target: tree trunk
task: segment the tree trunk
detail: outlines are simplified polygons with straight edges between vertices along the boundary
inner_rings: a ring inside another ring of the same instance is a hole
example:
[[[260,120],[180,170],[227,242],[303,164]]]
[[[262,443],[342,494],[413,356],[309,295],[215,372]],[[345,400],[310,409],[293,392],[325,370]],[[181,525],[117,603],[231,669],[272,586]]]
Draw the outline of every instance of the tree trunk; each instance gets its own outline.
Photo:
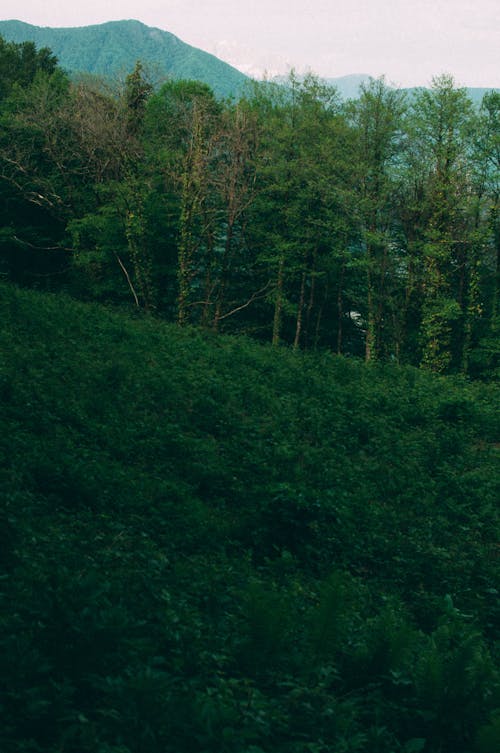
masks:
[[[178,314],[177,321],[180,326],[186,325],[189,320],[189,300],[193,275],[193,258],[195,246],[193,236],[193,223],[196,212],[202,202],[203,182],[203,148],[202,115],[196,110],[193,115],[193,129],[190,146],[186,156],[182,181],[180,227],[180,238],[178,256]]]
[[[336,351],[339,356],[342,352],[343,326],[343,288],[345,273],[345,257],[342,253],[342,258],[341,265],[337,296],[337,349]]]
[[[318,347],[320,335],[320,329],[324,308],[328,299],[328,281],[325,286],[325,291],[324,295],[323,300],[317,314],[315,332],[314,347],[315,351]]]
[[[300,293],[296,322],[296,328],[294,342],[293,348],[296,349],[299,347],[300,340],[302,327],[303,313],[305,298],[305,291],[306,271],[305,268],[302,274]]]
[[[216,303],[213,322],[213,329],[217,332],[219,325],[220,319],[222,315],[225,298],[226,289],[228,285],[231,265],[232,249],[232,244],[234,228],[234,219],[230,218],[228,221],[224,250],[219,288]]]
[[[367,290],[367,324],[365,340],[365,361],[368,362],[372,360],[376,357],[376,331],[374,304],[374,295],[372,274],[370,269],[371,259],[371,252],[368,252]]]
[[[309,343],[309,337],[311,317],[313,308],[315,303],[316,281],[316,277],[317,257],[318,253],[316,247],[313,252],[312,267],[310,275],[311,279],[311,284],[306,316],[306,339],[305,337],[306,347]]]
[[[276,289],[276,297],[275,301],[273,325],[272,336],[272,345],[276,346],[280,343],[282,316],[284,280],[285,258],[284,253],[281,253],[279,260],[278,269]]]

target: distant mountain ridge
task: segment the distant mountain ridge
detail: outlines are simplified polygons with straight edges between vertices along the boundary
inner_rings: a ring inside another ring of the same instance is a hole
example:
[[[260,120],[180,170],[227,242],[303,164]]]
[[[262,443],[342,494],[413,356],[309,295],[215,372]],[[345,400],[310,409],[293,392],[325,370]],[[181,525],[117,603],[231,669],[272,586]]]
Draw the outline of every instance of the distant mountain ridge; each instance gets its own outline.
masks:
[[[33,41],[38,48],[49,47],[57,57],[61,66],[71,74],[80,73],[89,73],[103,76],[124,75],[132,71],[138,59],[151,69],[157,78],[192,79],[207,83],[219,97],[241,96],[250,78],[235,67],[211,54],[184,42],[173,34],[155,27],[150,27],[137,20],[112,21],[101,24],[78,27],[39,27],[17,20],[0,21],[0,35],[8,41],[16,42]],[[358,97],[360,85],[370,80],[369,74],[351,74],[338,77],[319,77],[327,84],[335,86],[343,99],[350,99]],[[468,95],[478,105],[489,88],[467,88]],[[280,75],[270,79],[278,83],[285,83],[288,76]],[[411,95],[416,89],[404,89]]]
[[[0,21],[0,34],[8,41],[19,43],[32,40],[38,48],[49,47],[57,57],[61,66],[71,74],[83,72],[105,76],[130,73],[137,60],[154,69],[155,75],[178,79],[194,79],[208,84],[218,96],[238,96],[243,90],[248,79],[244,74],[213,55],[185,43],[169,32],[148,26],[136,20],[110,21],[102,24],[79,27],[56,28],[35,26],[16,20]]]
[[[359,89],[362,84],[367,84],[370,80],[369,74],[349,74],[338,77],[318,77],[320,81],[329,86],[334,86],[337,90],[342,99],[356,99],[359,95]],[[280,84],[286,84],[288,77],[283,74],[271,77],[271,81]],[[299,74],[298,77],[300,80],[304,78],[304,74]]]
[[[368,74],[351,74],[334,78],[326,77],[320,77],[318,78],[326,84],[336,87],[340,95],[344,99],[356,99],[359,95],[360,87],[364,84],[368,84],[371,78]],[[465,87],[468,95],[474,104],[479,106],[485,93],[492,91],[500,92],[500,89],[483,87]],[[410,88],[401,88],[400,91],[406,92],[410,97],[420,90],[427,88],[425,87],[414,87]],[[288,77],[281,75],[273,77],[272,81],[279,83],[286,83]],[[391,86],[391,82],[387,81],[388,85]]]

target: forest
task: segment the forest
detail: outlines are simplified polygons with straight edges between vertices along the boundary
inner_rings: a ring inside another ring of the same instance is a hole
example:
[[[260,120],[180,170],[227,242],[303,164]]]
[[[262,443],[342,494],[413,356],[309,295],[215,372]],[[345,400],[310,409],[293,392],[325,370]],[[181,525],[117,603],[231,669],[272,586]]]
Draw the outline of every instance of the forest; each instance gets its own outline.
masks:
[[[498,500],[500,495],[498,331],[500,96],[492,91],[476,109],[446,75],[411,98],[374,79],[356,101],[345,102],[313,76],[281,86],[256,84],[237,102],[217,99],[204,83],[171,80],[154,90],[140,64],[118,85],[88,77],[69,80],[49,50],[0,41],[0,750],[4,753],[497,753],[500,745],[500,569]]]
[[[490,379],[498,367],[498,318],[500,235],[500,93],[486,94],[478,110],[445,74],[410,98],[377,79],[361,88],[359,99],[342,103],[334,90],[311,76],[299,81],[292,73],[287,86],[255,84],[239,102],[218,100],[206,85],[191,81],[169,81],[154,91],[139,63],[122,84],[113,86],[94,78],[70,82],[48,50],[4,42],[0,48],[0,190],[2,195],[0,242],[3,275],[21,284],[66,292],[79,298],[135,307],[163,319],[304,349],[328,349],[340,354],[425,367],[436,372]]]

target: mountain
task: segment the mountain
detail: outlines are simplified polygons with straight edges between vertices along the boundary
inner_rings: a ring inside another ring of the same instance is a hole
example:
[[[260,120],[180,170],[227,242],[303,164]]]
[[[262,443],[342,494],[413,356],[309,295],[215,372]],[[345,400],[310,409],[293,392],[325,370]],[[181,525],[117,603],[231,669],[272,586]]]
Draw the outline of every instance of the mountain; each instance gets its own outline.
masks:
[[[467,93],[469,97],[475,105],[480,105],[485,94],[494,91],[500,93],[500,89],[496,88],[472,87],[467,87]]]
[[[359,89],[362,84],[367,84],[370,80],[369,74],[352,74],[333,78],[327,77],[319,77],[324,84],[335,87],[342,99],[354,99],[358,97],[359,93]],[[271,82],[279,84],[286,84],[289,76],[282,74],[271,77]],[[302,79],[305,74],[298,74],[298,79]]]
[[[352,74],[339,77],[319,77],[323,82],[328,85],[336,88],[342,99],[356,99],[359,95],[361,85],[369,83],[371,77],[367,74]],[[492,90],[500,93],[500,89],[492,89],[481,87],[466,87],[467,94],[474,104],[479,106],[484,95]],[[403,88],[402,91],[406,92],[410,98],[424,87],[414,87],[410,88]],[[274,83],[286,84],[288,77],[284,75],[278,75],[271,79]]]
[[[500,89],[489,88],[479,87],[465,87],[466,92],[469,98],[475,106],[480,107],[483,98],[486,93],[493,91],[500,92]],[[411,98],[417,93],[427,87],[415,87],[411,88],[403,89],[409,96]]]
[[[369,83],[371,77],[367,74],[351,74],[333,78],[327,78],[323,80],[329,85],[335,86],[343,99],[354,99],[358,97],[360,85]]]
[[[245,44],[226,39],[208,42],[203,48],[231,65],[248,76],[257,80],[266,80],[281,75],[293,68],[293,64],[287,58],[271,49],[261,49]]]
[[[262,66],[259,62],[250,60],[250,48],[245,51],[245,63],[240,65],[245,73],[214,55],[187,44],[171,33],[157,28],[147,26],[136,20],[112,21],[98,25],[64,28],[39,27],[16,20],[0,21],[0,35],[13,42],[33,41],[38,48],[49,47],[57,57],[62,67],[71,74],[83,72],[104,76],[126,74],[133,69],[138,59],[149,68],[155,80],[161,81],[165,77],[177,79],[193,79],[207,83],[219,97],[238,96],[243,90],[251,74],[259,78]],[[336,87],[343,99],[357,98],[361,84],[370,80],[369,74],[352,74],[334,78],[324,77],[325,82]],[[236,61],[237,55],[230,43],[226,42],[215,49],[217,53]],[[480,103],[487,88],[468,88],[468,94],[476,104]],[[270,80],[280,83],[286,82],[286,75],[276,75]],[[406,89],[411,94],[416,89]]]
[[[335,86],[338,90],[343,99],[348,99],[358,98],[359,93],[359,89],[362,84],[367,84],[370,80],[370,76],[365,74],[354,74],[335,78],[329,78],[324,80],[329,84]],[[471,87],[466,87],[467,94],[475,105],[480,105],[484,94],[492,90],[487,88]],[[402,89],[411,97],[417,92],[426,87],[414,87]],[[494,91],[500,91],[497,89]]]
[[[0,35],[13,42],[33,41],[38,48],[49,47],[57,57],[62,67],[70,73],[84,72],[100,75],[122,75],[132,71],[137,60],[150,67],[155,78],[194,79],[208,84],[219,97],[239,95],[249,79],[242,73],[213,55],[185,43],[169,32],[147,26],[136,20],[113,21],[97,25],[71,28],[54,28],[34,26],[17,20],[0,21]]]

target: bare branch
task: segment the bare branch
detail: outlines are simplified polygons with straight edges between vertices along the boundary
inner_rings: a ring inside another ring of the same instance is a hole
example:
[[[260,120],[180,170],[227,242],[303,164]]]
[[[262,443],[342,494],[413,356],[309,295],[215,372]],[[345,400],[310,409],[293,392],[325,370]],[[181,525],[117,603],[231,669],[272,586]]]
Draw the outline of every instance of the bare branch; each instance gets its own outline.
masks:
[[[119,256],[115,252],[115,256],[125,276],[132,294],[134,298],[136,306],[140,307],[139,301],[135,290],[127,270]]]
[[[55,245],[57,246],[41,246],[35,245],[27,241],[22,239],[15,235],[11,237],[17,242],[23,245],[36,250],[47,251],[63,251],[74,252],[76,249]]]
[[[214,302],[213,302],[209,300],[200,300],[198,301],[190,302],[186,304],[187,308],[198,305],[214,305]]]
[[[218,317],[218,322],[230,316],[247,307],[256,300],[263,298],[267,293],[271,285],[271,281],[267,281],[269,282],[260,290],[253,294],[249,300],[245,303],[235,308],[223,315]]]

